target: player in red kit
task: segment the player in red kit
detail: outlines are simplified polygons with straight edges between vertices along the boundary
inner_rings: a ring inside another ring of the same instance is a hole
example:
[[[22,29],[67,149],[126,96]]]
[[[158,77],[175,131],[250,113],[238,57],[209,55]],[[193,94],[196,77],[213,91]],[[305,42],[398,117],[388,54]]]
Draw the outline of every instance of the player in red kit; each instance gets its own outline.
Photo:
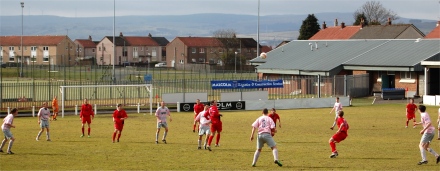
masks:
[[[348,133],[349,126],[345,119],[343,118],[344,114],[344,112],[342,111],[338,111],[337,125],[339,129],[337,131],[329,140],[329,144],[330,144],[332,151],[332,155],[331,153],[330,158],[336,158],[337,155],[338,157],[338,153],[336,149],[336,144],[334,143],[338,143],[344,140],[345,140],[348,135],[347,131]]]
[[[416,126],[416,122],[415,113],[417,109],[417,107],[414,103],[414,99],[411,98],[409,103],[407,104],[406,109],[406,113],[407,119],[405,128],[409,127],[408,126],[409,121],[412,119],[413,119],[413,128],[417,127]]]
[[[277,119],[279,124],[280,129],[281,127],[281,121],[279,116],[276,112],[276,109],[274,108],[272,108],[271,114],[268,115],[268,117],[270,117],[274,122],[276,127],[277,123]],[[270,134],[273,136],[276,134],[272,133]]]
[[[118,104],[117,107],[118,108],[114,111],[113,116],[114,127],[115,129],[112,137],[112,141],[113,143],[115,142],[115,138],[118,133],[117,139],[117,142],[119,142],[123,128],[125,119],[129,118],[128,117],[127,114],[124,109],[123,109],[121,104]]]
[[[204,111],[204,106],[201,102],[200,104],[200,100],[198,99],[197,98],[196,103],[194,106],[194,118],[196,118],[199,113],[203,111]],[[193,132],[195,132],[195,127],[196,129],[197,122],[194,122],[193,127]]]
[[[88,129],[88,136],[90,139],[91,126],[90,128],[91,121],[94,117],[94,114],[92,106],[89,104],[87,99],[84,99],[83,105],[81,107],[80,116],[82,123],[82,135],[79,137],[83,137],[84,135],[84,125],[87,121]]]
[[[222,123],[220,119],[221,115],[222,116],[219,112],[217,106],[217,102],[214,100],[212,100],[210,109],[208,111],[210,112],[205,113],[205,118],[209,113],[209,117],[211,120],[211,129],[210,127],[211,134],[209,137],[208,141],[208,145],[207,147],[210,152],[211,150],[211,148],[210,148],[212,140],[216,133],[217,131],[216,142],[215,146],[217,147],[219,146],[220,134],[222,130]]]

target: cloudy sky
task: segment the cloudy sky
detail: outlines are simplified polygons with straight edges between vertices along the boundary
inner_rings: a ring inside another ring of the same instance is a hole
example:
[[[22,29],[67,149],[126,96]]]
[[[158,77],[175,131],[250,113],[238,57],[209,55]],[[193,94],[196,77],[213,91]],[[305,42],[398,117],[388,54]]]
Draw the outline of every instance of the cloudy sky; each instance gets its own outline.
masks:
[[[180,15],[185,14],[208,13],[243,14],[257,15],[258,0],[115,0],[116,6],[116,16],[135,15]],[[114,0],[0,0],[0,16],[21,15],[20,1],[24,1],[25,5],[23,11],[24,15],[52,15],[68,17],[88,17],[113,16],[113,7]],[[260,15],[287,14],[303,14],[329,12],[353,12],[365,3],[368,0],[260,0]],[[384,7],[397,13],[400,17],[424,19],[439,20],[440,14],[440,0],[380,0]]]

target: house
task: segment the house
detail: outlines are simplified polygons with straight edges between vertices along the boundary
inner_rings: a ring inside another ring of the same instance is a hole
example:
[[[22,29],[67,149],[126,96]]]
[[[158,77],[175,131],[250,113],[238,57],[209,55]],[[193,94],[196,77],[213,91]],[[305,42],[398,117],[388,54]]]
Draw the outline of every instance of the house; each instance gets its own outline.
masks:
[[[96,45],[100,42],[93,41],[91,36],[89,34],[89,38],[87,39],[77,39],[74,41],[75,45],[75,49],[77,50],[77,58],[80,63],[83,64],[91,65],[95,63],[96,61]]]
[[[260,78],[269,78],[298,77],[315,75],[326,76],[369,74],[370,80],[369,84],[370,92],[381,91],[382,88],[401,88],[408,89],[408,93],[415,95],[431,94],[440,94],[438,88],[438,78],[440,73],[439,68],[432,67],[429,72],[429,77],[424,77],[428,74],[422,65],[423,61],[433,61],[438,62],[440,53],[440,40],[400,39],[383,39],[379,40],[320,40],[292,41],[281,48],[275,49],[268,53],[265,63],[256,68]],[[424,88],[423,83],[430,82],[429,86]]]
[[[440,37],[440,21],[437,21],[436,27],[428,34],[425,37],[425,39],[439,39]]]
[[[335,26],[331,27],[327,27],[325,21],[322,25],[321,30],[310,38],[309,40],[344,40],[349,39],[353,36],[360,30],[364,27],[362,26],[347,26],[342,22],[340,26],[338,26],[337,21],[336,19],[335,22]]]
[[[413,39],[422,38],[426,36],[416,27],[412,24],[393,24],[393,26],[389,20],[389,24],[385,25],[371,25],[364,27],[357,32],[357,33],[350,37],[350,39]]]
[[[122,65],[139,64],[151,62],[157,62],[162,61],[163,56],[166,51],[164,45],[168,44],[168,40],[163,37],[152,37],[150,33],[149,36],[124,36],[122,31],[119,36],[115,37],[115,43],[116,47],[115,49],[116,55],[114,55],[113,48],[113,36],[107,36],[102,39],[97,45],[98,52],[97,65],[113,65],[113,61],[114,59],[115,65]],[[113,59],[112,56],[117,56]]]
[[[251,38],[225,38],[203,37],[175,37],[167,46],[166,58],[167,66],[182,69],[189,69],[206,68],[206,65],[213,65],[226,66],[226,64],[248,64],[250,59],[254,58],[257,54],[257,42]]]
[[[64,35],[58,36],[47,35],[45,36],[0,36],[0,61],[9,65],[9,66],[13,65],[15,66],[19,63],[23,62],[24,65],[75,65],[75,60],[76,52],[74,43],[68,36]],[[23,61],[20,60],[23,55]]]

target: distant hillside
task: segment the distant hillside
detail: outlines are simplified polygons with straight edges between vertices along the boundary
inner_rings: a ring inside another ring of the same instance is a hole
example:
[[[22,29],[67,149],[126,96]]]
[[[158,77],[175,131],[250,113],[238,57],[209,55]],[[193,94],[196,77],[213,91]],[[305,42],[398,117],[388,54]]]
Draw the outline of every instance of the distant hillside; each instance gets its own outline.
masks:
[[[257,32],[257,16],[251,15],[219,14],[195,14],[191,15],[172,15],[150,16],[126,16],[116,17],[116,36],[121,32],[126,36],[139,36],[151,34],[155,36],[165,37],[170,41],[177,36],[211,36],[214,31],[221,29],[232,29],[236,31],[239,36],[244,36],[256,38]],[[105,36],[109,36],[113,35],[113,17],[100,17],[78,18],[51,16],[28,16],[24,15],[24,35],[68,35],[72,40],[79,39],[84,39],[91,35],[94,40],[100,40]],[[302,15],[278,15],[260,16],[260,43],[274,46],[284,40],[295,40],[298,36],[298,31],[307,14]],[[21,16],[0,16],[0,35],[21,35]],[[350,26],[353,22],[352,13],[318,13],[314,15],[318,18],[320,24],[325,21],[328,26],[332,26],[335,18],[339,19],[339,23],[344,22]],[[409,23],[411,20],[420,30],[426,34],[435,27],[436,21],[431,20],[401,19],[393,23]]]

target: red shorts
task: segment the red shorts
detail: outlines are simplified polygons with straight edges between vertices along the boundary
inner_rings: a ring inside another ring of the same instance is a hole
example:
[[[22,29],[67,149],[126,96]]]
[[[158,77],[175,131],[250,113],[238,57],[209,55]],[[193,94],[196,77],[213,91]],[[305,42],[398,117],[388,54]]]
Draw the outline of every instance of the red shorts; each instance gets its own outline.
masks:
[[[220,132],[222,131],[222,122],[217,122],[219,123],[211,124],[210,131],[213,132],[217,132],[215,131]]]
[[[334,140],[339,143],[341,141],[345,140],[347,136],[348,136],[346,132],[340,132],[338,133],[337,133],[332,136],[333,140]]]
[[[82,124],[86,123],[86,121],[89,125],[91,122],[91,118],[90,117],[88,118],[83,117],[82,120]]]
[[[407,118],[408,120],[415,119],[415,114],[407,114]]]
[[[115,123],[114,126],[115,129],[121,131],[122,131],[124,124],[120,123],[119,124]]]
[[[59,109],[57,108],[53,108],[53,113],[58,113],[59,111]]]

